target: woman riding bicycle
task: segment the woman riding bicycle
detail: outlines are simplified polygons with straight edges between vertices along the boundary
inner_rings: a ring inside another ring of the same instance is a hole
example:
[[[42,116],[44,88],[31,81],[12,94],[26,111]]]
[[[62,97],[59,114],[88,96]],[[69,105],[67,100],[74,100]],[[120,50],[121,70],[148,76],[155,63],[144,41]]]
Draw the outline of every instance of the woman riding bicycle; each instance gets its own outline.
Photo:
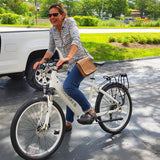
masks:
[[[77,102],[78,102],[85,114],[81,116],[80,120],[79,118],[79,123],[84,124],[91,124],[94,120],[95,115],[96,115],[94,110],[92,109],[91,105],[86,98],[83,93],[79,90],[79,86],[81,82],[84,78],[80,72],[75,64],[78,60],[82,59],[90,55],[84,47],[83,47],[81,42],[77,24],[73,18],[68,18],[67,15],[66,11],[63,7],[61,3],[55,3],[57,4],[52,4],[49,9],[49,13],[48,16],[50,21],[53,26],[50,28],[50,32],[49,47],[47,51],[41,61],[35,63],[33,67],[33,70],[37,68],[39,64],[45,63],[45,58],[51,58],[53,55],[55,51],[56,47],[62,52],[64,58],[59,60],[56,66],[57,66],[58,69],[63,63],[68,62],[68,75],[64,82],[63,87],[64,91]],[[66,114],[66,131],[70,131],[72,130],[72,126],[71,124],[74,120],[74,114],[68,106],[67,105]]]

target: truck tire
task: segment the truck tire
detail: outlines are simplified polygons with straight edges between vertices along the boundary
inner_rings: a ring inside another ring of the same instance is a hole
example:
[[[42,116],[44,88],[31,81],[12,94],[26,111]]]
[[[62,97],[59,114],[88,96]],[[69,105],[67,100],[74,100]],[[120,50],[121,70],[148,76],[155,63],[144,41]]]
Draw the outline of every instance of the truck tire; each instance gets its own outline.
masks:
[[[43,89],[42,80],[42,73],[45,74],[45,79],[46,77],[47,84],[49,84],[49,82],[51,74],[51,70],[48,68],[44,69],[46,70],[40,69],[35,70],[34,71],[33,66],[35,63],[36,62],[41,60],[41,58],[37,58],[35,59],[28,64],[30,65],[26,68],[28,68],[26,72],[26,79],[29,85],[33,88],[37,90],[41,90]]]

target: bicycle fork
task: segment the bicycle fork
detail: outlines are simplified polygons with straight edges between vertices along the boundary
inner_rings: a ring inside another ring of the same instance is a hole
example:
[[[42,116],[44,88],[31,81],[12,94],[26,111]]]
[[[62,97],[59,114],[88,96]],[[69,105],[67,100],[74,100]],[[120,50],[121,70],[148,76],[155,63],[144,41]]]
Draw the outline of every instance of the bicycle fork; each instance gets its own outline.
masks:
[[[47,130],[49,126],[49,120],[51,109],[52,101],[50,101],[50,96],[46,95],[47,99],[47,108],[46,113],[44,118],[44,122],[42,126],[41,125],[41,130]],[[40,118],[38,122],[38,127],[43,121],[44,107],[42,104],[40,114]]]

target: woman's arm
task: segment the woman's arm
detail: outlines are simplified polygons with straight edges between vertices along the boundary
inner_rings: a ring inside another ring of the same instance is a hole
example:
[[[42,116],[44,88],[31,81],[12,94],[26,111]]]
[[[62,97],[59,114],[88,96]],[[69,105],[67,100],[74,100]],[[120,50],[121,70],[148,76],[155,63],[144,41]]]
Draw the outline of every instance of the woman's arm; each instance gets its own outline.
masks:
[[[67,57],[59,60],[57,64],[56,63],[57,68],[63,64],[64,62],[68,61],[69,62],[75,54],[78,48],[77,45],[72,45],[69,53]]]
[[[78,48],[81,43],[80,36],[79,32],[78,27],[74,19],[72,18],[68,18],[67,21],[68,19],[67,23],[68,22],[67,24],[69,29],[70,35],[72,38],[71,48],[67,57],[59,60],[59,62],[57,64],[57,68],[64,63],[64,62],[69,61],[72,59],[76,52]]]

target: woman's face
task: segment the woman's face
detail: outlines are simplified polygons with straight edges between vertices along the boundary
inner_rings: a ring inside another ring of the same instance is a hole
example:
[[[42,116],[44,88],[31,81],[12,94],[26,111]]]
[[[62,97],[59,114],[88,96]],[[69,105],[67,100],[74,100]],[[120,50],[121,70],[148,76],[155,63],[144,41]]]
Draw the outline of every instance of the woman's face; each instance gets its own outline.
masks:
[[[49,12],[49,14],[54,14],[50,16],[52,17],[49,17],[49,19],[52,25],[56,27],[61,26],[64,18],[65,16],[64,12],[62,15],[61,15],[58,10],[57,8],[51,8]]]

